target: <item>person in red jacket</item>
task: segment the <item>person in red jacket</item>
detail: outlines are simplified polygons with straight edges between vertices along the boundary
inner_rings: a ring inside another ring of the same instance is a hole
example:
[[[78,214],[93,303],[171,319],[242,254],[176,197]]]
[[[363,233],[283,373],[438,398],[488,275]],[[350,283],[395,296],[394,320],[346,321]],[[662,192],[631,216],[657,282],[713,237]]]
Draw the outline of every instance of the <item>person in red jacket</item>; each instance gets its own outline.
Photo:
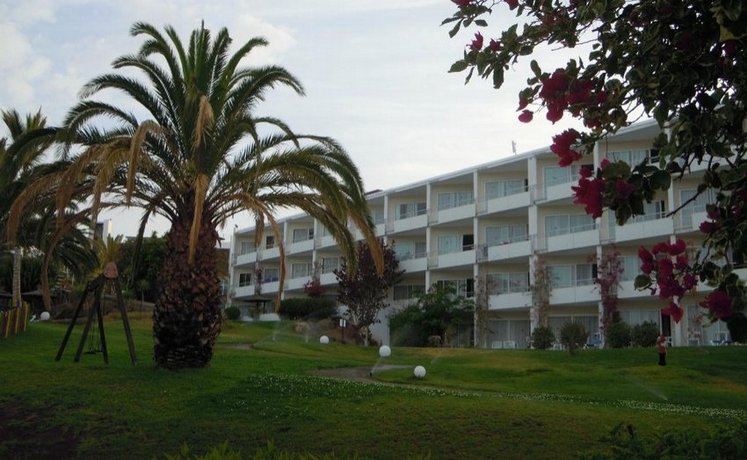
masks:
[[[661,335],[660,335],[657,342],[658,346],[659,360],[659,365],[661,366],[665,366],[666,364],[666,356],[667,352],[665,342],[666,344],[666,340],[665,336]]]

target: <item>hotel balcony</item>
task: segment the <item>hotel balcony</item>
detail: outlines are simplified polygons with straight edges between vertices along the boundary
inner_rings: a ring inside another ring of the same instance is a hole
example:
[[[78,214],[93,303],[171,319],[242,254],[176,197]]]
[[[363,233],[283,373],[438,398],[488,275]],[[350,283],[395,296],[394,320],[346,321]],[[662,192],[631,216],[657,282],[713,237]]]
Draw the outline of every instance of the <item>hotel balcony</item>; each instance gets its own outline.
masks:
[[[439,209],[431,212],[429,216],[429,223],[433,224],[450,222],[473,218],[475,214],[475,205],[473,200],[467,203],[462,203],[458,206],[444,209]]]
[[[474,245],[464,246],[464,250],[460,252],[454,252],[432,256],[428,256],[428,268],[447,268],[474,264],[476,260],[476,253]]]
[[[663,237],[667,237],[674,233],[674,225],[673,220],[662,213],[649,215],[637,216],[631,219],[622,226],[614,225],[610,225],[610,236],[613,241],[619,242],[632,241],[650,238]]]
[[[311,278],[307,275],[294,278],[286,279],[286,285],[285,290],[289,291],[294,290],[303,290],[304,286]],[[263,289],[267,286],[263,284]]]
[[[550,301],[552,305],[572,304],[596,302],[600,301],[600,294],[598,289],[592,280],[579,280],[574,286],[553,288],[551,291]]]
[[[623,299],[633,299],[645,297],[650,297],[651,295],[650,291],[647,289],[641,291],[636,289],[634,285],[634,280],[628,280],[626,281],[621,281],[617,292],[618,298]]]
[[[569,233],[555,234],[551,233],[543,235],[533,235],[533,239],[534,250],[541,252],[552,252],[594,246],[598,245],[600,241],[599,232],[595,224],[571,228]]]
[[[571,188],[574,183],[571,179],[571,181],[548,185],[544,189],[544,197],[541,193],[537,195],[536,199],[539,200],[553,201],[558,200],[571,198],[573,196],[573,192]]]
[[[427,212],[423,212],[422,214],[404,218],[389,221],[386,225],[386,230],[387,234],[410,231],[411,230],[425,228],[428,223],[428,216]]]
[[[503,196],[491,199],[481,199],[477,204],[477,214],[490,214],[502,212],[514,209],[529,207],[531,203],[529,191],[524,191],[515,194]]]
[[[286,254],[290,254],[308,252],[312,251],[314,248],[314,238],[304,240],[291,242],[287,244],[285,250]]]
[[[531,253],[531,242],[527,239],[517,241],[507,242],[503,244],[493,244],[485,248],[487,251],[486,257],[483,261],[494,261],[505,260],[515,258],[528,257]]]
[[[421,254],[405,254],[402,256],[398,256],[399,264],[399,269],[404,270],[408,273],[418,272],[422,272],[427,270],[428,266],[428,256],[425,252]]]
[[[521,292],[512,292],[494,295],[489,295],[489,310],[496,311],[531,307],[532,303],[532,297],[531,292],[527,291]]]
[[[234,265],[237,266],[250,265],[256,262],[257,255],[256,251],[252,251],[247,253],[238,255],[236,258]]]

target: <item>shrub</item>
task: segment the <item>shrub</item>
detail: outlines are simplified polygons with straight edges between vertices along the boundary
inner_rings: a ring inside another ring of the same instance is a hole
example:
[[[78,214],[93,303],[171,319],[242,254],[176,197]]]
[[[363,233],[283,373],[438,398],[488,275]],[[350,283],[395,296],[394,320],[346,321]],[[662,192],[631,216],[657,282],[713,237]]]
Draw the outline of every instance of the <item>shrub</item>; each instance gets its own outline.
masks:
[[[296,298],[290,298],[282,300],[280,304],[279,314],[289,319],[295,320],[302,319],[321,319],[328,318],[334,315],[337,311],[336,300],[326,297],[317,297],[313,298],[305,297],[298,297]]]
[[[629,325],[623,322],[615,322],[610,325],[605,332],[605,338],[607,346],[614,348],[620,348],[629,347],[631,340],[631,329]]]
[[[747,422],[742,421],[726,425],[717,425],[704,432],[698,432],[688,427],[679,427],[670,429],[652,439],[639,437],[634,426],[620,424],[615,427],[610,434],[602,438],[601,442],[605,447],[601,449],[580,453],[579,458],[587,460],[616,459],[624,459],[629,460],[663,458],[694,459],[716,458],[721,459],[740,459],[747,458],[747,443],[745,439],[747,435]]]
[[[581,347],[586,343],[589,334],[580,323],[570,322],[563,325],[560,332],[560,340],[563,345],[568,348],[569,352],[573,355],[577,348]]]
[[[227,319],[232,320],[236,320],[239,318],[240,314],[240,309],[235,306],[231,306],[225,309],[225,315]]]
[[[555,336],[551,328],[544,326],[540,326],[535,328],[531,335],[531,343],[534,348],[544,350],[550,348],[556,340]]]
[[[631,331],[631,338],[634,346],[643,347],[652,347],[656,345],[659,334],[659,329],[656,324],[647,321],[641,324],[634,326]]]
[[[730,333],[731,339],[734,342],[743,343],[747,343],[747,317],[741,312],[737,312],[732,317],[727,320],[727,326]]]

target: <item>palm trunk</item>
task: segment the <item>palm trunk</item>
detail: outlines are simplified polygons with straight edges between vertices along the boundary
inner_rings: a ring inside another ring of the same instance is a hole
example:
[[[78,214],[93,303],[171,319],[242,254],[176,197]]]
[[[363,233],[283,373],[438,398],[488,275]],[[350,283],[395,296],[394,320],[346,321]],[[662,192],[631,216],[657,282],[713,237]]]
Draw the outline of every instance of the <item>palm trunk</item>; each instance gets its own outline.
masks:
[[[16,247],[13,252],[13,262],[12,285],[12,307],[19,308],[22,304],[21,279],[22,257],[21,247]]]
[[[221,322],[220,299],[220,287],[216,264],[216,245],[219,235],[209,219],[204,219],[199,234],[194,263],[190,265],[188,261],[189,234],[192,219],[190,213],[183,213],[181,219],[174,222],[167,236],[167,254],[160,277],[160,291],[155,304],[153,316],[154,358],[157,366],[172,369],[203,367],[207,366],[212,358],[214,345],[220,331]]]

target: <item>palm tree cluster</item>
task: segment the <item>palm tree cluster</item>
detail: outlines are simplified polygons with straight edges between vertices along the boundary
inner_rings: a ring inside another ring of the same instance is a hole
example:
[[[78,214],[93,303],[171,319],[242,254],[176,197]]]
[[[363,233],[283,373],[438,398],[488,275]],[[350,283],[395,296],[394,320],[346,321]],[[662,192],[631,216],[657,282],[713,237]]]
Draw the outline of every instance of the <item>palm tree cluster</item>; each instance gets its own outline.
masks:
[[[101,210],[130,205],[142,210],[138,239],[142,237],[148,220],[157,215],[169,220],[171,227],[166,236],[168,251],[160,276],[160,290],[153,313],[154,360],[157,366],[168,368],[203,367],[209,363],[221,325],[220,288],[215,262],[219,227],[239,212],[249,212],[255,220],[260,240],[263,228],[269,228],[281,242],[281,230],[274,217],[280,208],[295,207],[315,217],[334,235],[344,256],[354,264],[356,244],[347,224],[352,222],[370,242],[376,242],[359,171],[343,148],[332,138],[295,133],[279,119],[255,114],[270,89],[284,86],[303,96],[303,85],[285,69],[274,65],[250,67],[242,65],[254,49],[268,45],[263,38],[253,38],[230,51],[232,41],[226,28],[214,35],[203,27],[193,31],[185,44],[172,27],[166,26],[163,33],[146,23],[135,23],[130,34],[144,38],[138,53],[115,59],[112,72],[95,78],[84,86],[79,103],[72,108],[53,139],[61,145],[67,167],[49,173],[26,185],[9,211],[8,234],[13,242],[23,214],[41,192],[54,191],[58,214],[79,197],[87,197],[85,214],[93,220]],[[104,100],[93,99],[109,89],[125,95],[138,115]],[[281,286],[286,271],[281,267]]]

